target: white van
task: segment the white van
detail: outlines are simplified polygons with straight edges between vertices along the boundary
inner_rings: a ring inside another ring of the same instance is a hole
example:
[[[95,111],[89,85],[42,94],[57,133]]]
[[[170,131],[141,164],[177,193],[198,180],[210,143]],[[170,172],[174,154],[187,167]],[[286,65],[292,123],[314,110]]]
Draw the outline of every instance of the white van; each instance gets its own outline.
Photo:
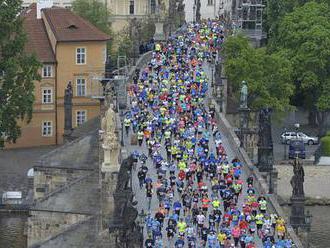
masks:
[[[20,191],[8,191],[4,193],[3,192],[2,199],[2,204],[10,204],[14,205],[17,204],[22,204],[22,192]]]

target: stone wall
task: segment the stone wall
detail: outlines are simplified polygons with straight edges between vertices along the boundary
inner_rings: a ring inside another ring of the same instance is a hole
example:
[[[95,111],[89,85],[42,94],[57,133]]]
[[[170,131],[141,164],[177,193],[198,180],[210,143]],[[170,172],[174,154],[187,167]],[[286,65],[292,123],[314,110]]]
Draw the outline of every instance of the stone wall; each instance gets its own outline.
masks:
[[[50,238],[62,233],[71,226],[75,224],[79,223],[87,219],[89,217],[81,214],[69,213],[56,212],[42,211],[31,211],[30,214],[31,215],[28,219],[27,229],[28,241],[28,247],[37,247],[37,244],[47,241]]]
[[[246,149],[245,149],[250,159],[254,160],[252,161],[257,161],[258,156],[257,151],[258,153],[258,145],[257,147],[258,141],[258,136],[257,129],[258,131],[257,120],[257,114],[254,112],[250,112],[249,116],[248,127],[252,132],[248,134],[245,135],[245,139],[244,143],[246,144]],[[230,124],[234,129],[234,130],[238,130],[238,129],[240,125],[240,117],[238,112],[236,113],[227,113],[226,116],[227,119]]]
[[[34,167],[34,200],[40,199],[54,191],[72,182],[77,179],[82,177],[88,174],[90,172],[87,170],[74,170],[69,168],[65,169],[61,168]]]

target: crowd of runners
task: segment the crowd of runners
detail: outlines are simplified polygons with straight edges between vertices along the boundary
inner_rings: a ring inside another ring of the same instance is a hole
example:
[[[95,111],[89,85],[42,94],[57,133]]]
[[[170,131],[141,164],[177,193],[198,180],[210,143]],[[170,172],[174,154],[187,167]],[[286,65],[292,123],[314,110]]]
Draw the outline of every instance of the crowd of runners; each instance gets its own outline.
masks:
[[[208,21],[201,24],[188,24],[185,31],[170,38],[166,43],[156,44],[152,59],[146,68],[137,72],[129,91],[131,106],[124,120],[127,139],[137,137],[137,144],[132,152],[137,162],[136,173],[138,178],[140,191],[146,197],[143,206],[146,214],[144,246],[157,248],[202,247],[216,248],[239,247],[245,248],[262,247],[269,248],[292,247],[292,241],[286,237],[285,219],[268,212],[267,198],[256,193],[253,177],[245,175],[243,171],[244,165],[237,158],[228,156],[222,141],[223,137],[217,126],[215,111],[206,104],[210,87],[204,67],[216,59],[225,37],[223,27],[219,21]]]

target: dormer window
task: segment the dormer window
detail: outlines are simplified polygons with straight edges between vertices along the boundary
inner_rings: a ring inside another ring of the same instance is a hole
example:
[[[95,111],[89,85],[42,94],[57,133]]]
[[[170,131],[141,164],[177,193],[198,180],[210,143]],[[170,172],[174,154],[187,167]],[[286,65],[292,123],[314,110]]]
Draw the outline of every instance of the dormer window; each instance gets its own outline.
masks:
[[[78,29],[78,28],[75,24],[71,24],[66,28],[71,29]]]

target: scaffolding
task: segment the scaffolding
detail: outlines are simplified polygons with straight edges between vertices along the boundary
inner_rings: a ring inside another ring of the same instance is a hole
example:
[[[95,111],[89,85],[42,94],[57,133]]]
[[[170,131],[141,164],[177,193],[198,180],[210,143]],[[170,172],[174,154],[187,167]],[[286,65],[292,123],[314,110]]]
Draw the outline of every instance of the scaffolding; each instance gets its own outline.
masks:
[[[262,0],[239,0],[237,6],[237,20],[240,27],[244,30],[262,30],[263,14],[263,10],[265,6],[264,4],[263,6]]]

